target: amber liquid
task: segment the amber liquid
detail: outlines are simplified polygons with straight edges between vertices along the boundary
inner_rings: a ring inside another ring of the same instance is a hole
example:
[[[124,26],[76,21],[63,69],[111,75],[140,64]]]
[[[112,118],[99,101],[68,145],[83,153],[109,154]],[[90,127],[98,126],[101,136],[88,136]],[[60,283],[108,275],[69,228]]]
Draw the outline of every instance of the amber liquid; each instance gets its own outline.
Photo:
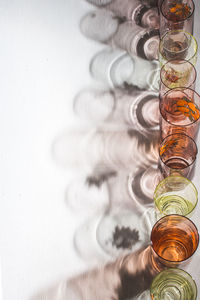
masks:
[[[153,228],[151,238],[154,251],[163,259],[172,262],[178,262],[183,261],[189,258],[193,254],[196,249],[198,245],[198,233],[195,232],[193,228],[189,226],[189,219],[179,223],[177,221],[182,219],[183,217],[176,215],[171,215],[159,220],[156,226]],[[166,222],[162,220],[165,218]]]
[[[193,252],[193,245],[192,238],[183,230],[178,229],[180,228],[172,228],[170,229],[162,230],[162,233],[159,232],[158,236],[154,238],[154,249],[159,256],[166,260],[170,261],[179,262],[184,260],[188,258]]]
[[[163,241],[163,242],[158,249],[158,255],[162,257],[164,259],[169,261],[173,261],[177,262],[182,261],[188,258],[191,255],[189,255],[187,247],[181,241],[177,241],[177,240],[172,239],[170,240]]]

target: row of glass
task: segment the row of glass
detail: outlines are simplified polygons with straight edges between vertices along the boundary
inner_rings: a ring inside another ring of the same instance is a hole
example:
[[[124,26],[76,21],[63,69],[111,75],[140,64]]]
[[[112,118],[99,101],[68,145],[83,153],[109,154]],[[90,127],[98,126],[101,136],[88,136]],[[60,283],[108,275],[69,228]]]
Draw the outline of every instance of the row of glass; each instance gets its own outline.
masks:
[[[162,299],[178,299],[193,300],[197,299],[197,288],[195,282],[188,273],[176,267],[192,257],[198,246],[199,242],[199,236],[198,231],[194,223],[189,219],[198,202],[198,193],[196,187],[188,178],[195,161],[197,152],[197,147],[195,141],[199,129],[200,105],[200,97],[194,90],[195,86],[196,74],[195,66],[197,55],[197,43],[195,39],[192,35],[193,31],[194,5],[193,0],[164,0],[159,2],[160,6],[160,34],[159,59],[161,66],[160,79],[160,110],[161,120],[160,125],[162,141],[159,150],[162,171],[165,178],[157,185],[154,194],[154,201],[156,208],[161,216],[166,215],[159,219],[153,227],[151,234],[152,247],[162,263],[170,268],[159,273],[154,279],[151,286],[151,298],[155,300]]]

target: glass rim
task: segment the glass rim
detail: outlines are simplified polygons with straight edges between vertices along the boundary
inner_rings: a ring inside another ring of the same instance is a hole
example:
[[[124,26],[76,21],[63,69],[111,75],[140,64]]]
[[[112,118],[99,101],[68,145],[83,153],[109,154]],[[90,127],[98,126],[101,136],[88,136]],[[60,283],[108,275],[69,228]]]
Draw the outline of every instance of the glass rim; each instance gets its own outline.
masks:
[[[192,56],[185,60],[188,61],[193,60],[193,58],[197,55],[198,49],[198,44],[196,38],[190,33],[186,31],[179,29],[180,30],[176,29],[178,30],[169,30],[162,35],[159,46],[159,52],[162,58],[166,61],[168,61],[163,55],[161,51],[161,47],[163,43],[163,40],[167,35],[175,33],[174,34],[178,33],[177,34],[181,32],[184,33],[192,38],[193,41],[195,46],[194,53]]]
[[[186,261],[193,256],[196,251],[197,251],[199,244],[199,233],[197,227],[194,222],[190,219],[188,217],[176,214],[170,214],[172,215],[167,215],[162,217],[157,221],[156,222],[152,228],[151,233],[150,239],[151,241],[151,246],[156,255],[161,259],[166,262],[171,263],[181,263]],[[163,220],[164,219],[169,218],[172,217],[180,218],[184,219],[193,225],[195,230],[196,230],[197,236],[197,243],[196,247],[192,253],[186,258],[179,261],[177,261],[166,259],[159,255],[155,250],[153,246],[152,237],[153,230],[156,228],[157,224]]]
[[[197,205],[198,201],[198,191],[196,187],[192,181],[185,177],[180,175],[171,175],[169,176],[168,176],[159,182],[155,189],[153,196],[155,206],[158,208],[159,212],[160,212],[166,216],[172,214],[166,214],[161,210],[160,209],[155,202],[155,194],[159,187],[170,178],[174,178],[174,177],[178,178],[182,178],[191,185],[194,190],[196,197],[195,203],[191,211],[190,211],[186,214],[182,216],[187,216],[193,212]]]
[[[188,95],[183,91],[185,90],[189,90],[191,91],[199,97],[199,101],[200,100],[200,96],[195,90],[188,87],[178,87],[170,89],[161,97],[159,104],[159,107],[160,113],[163,119],[169,124],[173,126],[183,127],[184,128],[188,126],[190,126],[195,123],[199,122],[200,118],[200,117],[196,120],[194,120],[189,123],[184,125],[180,124],[178,124],[178,125],[171,122],[167,120],[166,119],[163,114],[162,108],[161,107],[166,97],[169,94],[173,92],[179,91],[183,93],[184,95],[188,97]],[[200,112],[200,107],[199,110]]]
[[[164,13],[163,10],[163,5],[165,1],[167,2],[168,0],[163,0],[160,6],[160,11],[163,17],[170,22],[173,22],[171,23],[176,24],[184,21],[189,19],[190,18],[191,18],[194,13],[195,9],[195,4],[193,0],[191,0],[192,5],[193,3],[193,7],[192,11],[189,16],[186,17],[178,21],[174,22],[168,18],[167,17]]]
[[[150,286],[150,295],[151,293],[153,284],[156,279],[161,273],[163,273],[171,271],[177,274],[179,272],[183,274],[184,274],[190,278],[188,279],[191,279],[194,284],[195,288],[195,296],[197,297],[198,290],[197,285],[195,281],[191,275],[192,274],[190,274],[186,271],[182,269],[178,268],[169,268],[165,269],[160,272],[154,277]]]
[[[166,61],[161,68],[160,73],[160,80],[162,84],[170,90],[172,89],[168,87],[164,82],[161,75],[165,71],[164,68],[168,63],[170,66],[170,62],[172,64],[174,63],[175,65],[177,61],[177,65],[180,64],[180,65],[183,64],[190,64],[192,68],[194,71],[194,79],[191,84],[187,87],[185,87],[186,89],[189,88],[191,89],[190,86],[195,83],[197,76],[197,72],[195,67],[190,61],[182,59],[173,59]],[[177,87],[175,88],[179,88],[181,87]]]
[[[190,139],[193,143],[193,144],[195,147],[196,152],[194,160],[189,164],[181,169],[182,170],[183,170],[189,167],[195,162],[197,154],[198,154],[198,148],[196,143],[193,138],[183,133],[175,133],[168,135],[161,141],[159,149],[159,156],[162,162],[165,164],[165,162],[163,160],[161,155],[160,154],[160,148],[163,142],[168,138],[172,136],[178,135],[185,136],[185,137]],[[177,169],[171,168],[169,168],[175,170]]]

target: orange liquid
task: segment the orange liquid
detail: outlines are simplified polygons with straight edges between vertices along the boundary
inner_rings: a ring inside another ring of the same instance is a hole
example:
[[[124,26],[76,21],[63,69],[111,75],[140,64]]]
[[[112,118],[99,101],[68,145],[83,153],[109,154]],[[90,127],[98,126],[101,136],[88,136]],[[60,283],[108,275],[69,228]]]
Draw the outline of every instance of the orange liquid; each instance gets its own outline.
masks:
[[[190,254],[187,248],[187,244],[186,246],[180,241],[178,241],[173,239],[169,240],[171,239],[167,240],[166,239],[163,243],[162,240],[157,246],[157,251],[158,255],[162,257],[163,259],[171,261],[175,261],[177,262],[182,261],[186,259],[190,256]]]
[[[198,233],[192,228],[188,226],[190,221],[186,219],[186,222],[181,222],[176,224],[175,220],[181,218],[180,216],[176,217],[172,215],[161,219],[158,221],[158,225],[155,225],[152,231],[151,239],[154,251],[162,258],[169,261],[174,262],[179,262],[185,260],[191,256],[195,251],[198,245]],[[164,223],[162,219],[166,220],[168,221]]]

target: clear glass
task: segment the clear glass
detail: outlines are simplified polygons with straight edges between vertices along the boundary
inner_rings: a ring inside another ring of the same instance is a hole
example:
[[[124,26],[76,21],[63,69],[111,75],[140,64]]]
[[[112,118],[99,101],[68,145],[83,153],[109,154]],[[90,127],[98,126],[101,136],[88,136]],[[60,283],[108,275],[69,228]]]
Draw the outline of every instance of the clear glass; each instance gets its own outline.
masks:
[[[152,88],[157,91],[158,86],[155,79],[160,77],[159,63],[155,61],[150,61],[146,59],[141,58],[137,56],[131,56],[126,52],[121,50],[117,48],[107,48],[97,53],[92,59],[90,65],[90,73],[96,80],[100,81],[104,84],[105,88],[108,87],[114,88],[119,87],[129,87],[134,85],[141,89],[146,90]]]
[[[197,298],[197,287],[195,282],[192,278],[190,274],[180,269],[174,268],[170,268],[172,269],[164,270],[157,275],[154,279],[151,285],[150,291],[151,297],[151,299],[156,300],[196,300]]]
[[[195,186],[191,181],[184,177],[180,176],[169,176],[161,181],[157,186],[154,193],[154,202],[157,208],[162,214],[166,215],[173,214],[177,214],[185,216],[191,215],[192,212],[195,208],[197,204],[198,200],[198,194],[197,190]]]
[[[196,144],[194,140],[188,136],[180,133],[181,134],[173,134],[168,136],[161,142],[159,151],[160,161],[161,168],[163,176],[166,177],[170,175],[180,175],[188,178],[190,174],[195,162],[197,154],[197,148]]]
[[[178,133],[183,133],[195,139],[197,135],[199,127],[200,121],[200,95],[193,90],[188,88],[179,88],[170,90],[166,93],[164,95],[161,99],[160,104],[160,115],[161,113],[160,121],[161,135],[162,139],[171,134]]]
[[[133,21],[138,25],[142,27],[146,27],[157,28],[159,27],[159,19],[157,11],[157,9],[152,6],[156,4],[155,3],[151,3],[152,1],[147,0],[149,1],[133,0],[135,1],[126,0],[120,1],[122,0],[115,0],[107,6],[106,7],[107,10],[111,10],[114,14],[120,18]]]
[[[194,14],[195,6],[193,1],[191,0],[163,0],[160,7],[160,36],[164,36],[162,35],[166,33],[166,31],[173,30],[184,30],[192,34],[193,32]]]
[[[128,21],[119,25],[119,27],[117,31],[112,40],[113,45],[116,46],[121,49],[126,50],[131,56],[135,56],[136,55],[144,59],[151,60],[159,59],[158,58],[158,52],[160,39],[159,36],[159,30],[154,29],[150,28],[143,28],[139,26],[132,21]]]
[[[96,239],[102,251],[111,257],[116,257],[136,251],[147,245],[148,241],[144,231],[141,227],[140,220],[140,214],[135,208],[135,212],[132,207],[127,208],[121,207],[115,207],[105,213],[100,220],[96,228]]]
[[[166,32],[163,36],[160,41],[159,48],[159,61],[162,67],[167,61],[172,60],[181,60],[183,59],[190,62],[194,65],[196,64],[197,57],[198,45],[196,39],[189,33],[185,31],[179,30],[174,30]]]
[[[152,248],[158,256],[162,263],[168,266],[175,267],[189,259],[193,255],[197,248],[199,243],[199,236],[198,231],[194,223],[189,219],[183,216],[177,215],[169,215],[165,216],[155,223],[154,227],[152,228],[151,237]]]
[[[171,60],[162,66],[160,73],[160,91],[159,89],[160,98],[162,98],[165,93],[170,90],[170,89],[183,87],[193,89],[194,91],[195,86],[197,73],[195,68],[189,61],[183,60]]]

